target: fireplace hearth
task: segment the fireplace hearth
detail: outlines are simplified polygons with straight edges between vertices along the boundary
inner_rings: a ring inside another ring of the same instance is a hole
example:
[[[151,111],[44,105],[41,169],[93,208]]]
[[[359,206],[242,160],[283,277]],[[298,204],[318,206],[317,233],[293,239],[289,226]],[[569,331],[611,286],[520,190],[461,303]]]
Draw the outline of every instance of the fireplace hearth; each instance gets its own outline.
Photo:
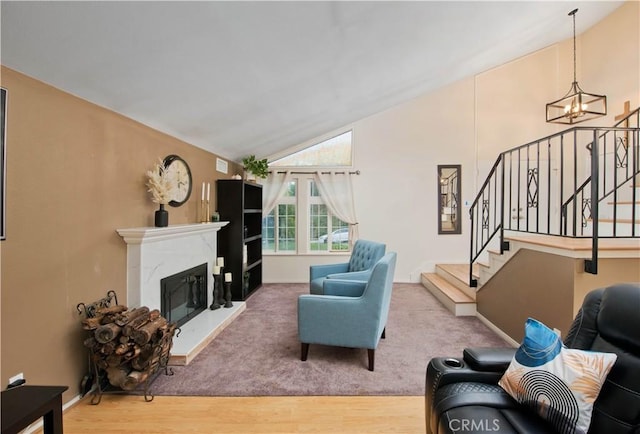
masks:
[[[208,281],[207,264],[205,263],[164,278],[160,280],[161,304],[161,314],[169,321],[176,321],[179,327],[206,309],[207,305],[207,295]]]

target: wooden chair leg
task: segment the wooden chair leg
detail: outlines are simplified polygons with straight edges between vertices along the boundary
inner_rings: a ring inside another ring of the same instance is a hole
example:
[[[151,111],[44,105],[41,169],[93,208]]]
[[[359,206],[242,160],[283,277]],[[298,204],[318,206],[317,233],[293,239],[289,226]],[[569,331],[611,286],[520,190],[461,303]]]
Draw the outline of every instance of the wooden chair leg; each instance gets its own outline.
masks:
[[[301,361],[306,361],[308,356],[309,348],[309,344],[307,343],[302,343],[301,346]]]
[[[368,361],[369,365],[368,367],[369,371],[374,371],[374,366],[375,350],[373,349],[367,349],[368,353]]]

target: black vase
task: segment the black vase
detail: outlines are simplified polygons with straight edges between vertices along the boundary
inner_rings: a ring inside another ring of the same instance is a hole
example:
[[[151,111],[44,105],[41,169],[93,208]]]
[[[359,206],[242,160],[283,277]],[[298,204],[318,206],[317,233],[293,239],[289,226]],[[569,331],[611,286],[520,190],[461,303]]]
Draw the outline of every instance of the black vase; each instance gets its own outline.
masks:
[[[160,204],[160,209],[155,211],[155,226],[158,227],[167,227],[168,225],[168,213],[169,212],[164,209],[164,204]]]

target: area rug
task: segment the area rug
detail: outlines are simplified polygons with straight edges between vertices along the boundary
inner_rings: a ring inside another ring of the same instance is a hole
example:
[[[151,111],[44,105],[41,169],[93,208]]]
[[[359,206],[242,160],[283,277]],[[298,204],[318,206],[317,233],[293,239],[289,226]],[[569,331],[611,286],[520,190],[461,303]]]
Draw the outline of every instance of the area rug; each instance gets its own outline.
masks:
[[[308,284],[265,284],[247,300],[247,309],[212,341],[188,366],[173,366],[174,376],[159,375],[150,388],[155,395],[204,396],[287,396],[310,395],[317,396],[394,395],[415,396],[424,394],[426,365],[432,357],[461,355],[463,349],[468,346],[499,347],[507,344],[475,317],[456,317],[447,310],[421,284],[395,283],[393,289],[391,305],[386,330],[386,338],[381,340],[375,354],[375,372],[367,370],[367,350],[311,345],[307,362],[300,361],[300,344],[297,333],[297,297],[308,292]]]

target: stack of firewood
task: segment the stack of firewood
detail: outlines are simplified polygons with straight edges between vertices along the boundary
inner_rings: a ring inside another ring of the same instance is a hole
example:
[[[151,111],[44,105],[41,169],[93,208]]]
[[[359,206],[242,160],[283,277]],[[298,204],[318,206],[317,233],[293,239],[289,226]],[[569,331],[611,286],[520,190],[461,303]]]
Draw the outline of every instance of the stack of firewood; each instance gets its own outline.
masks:
[[[133,390],[157,371],[158,367],[167,365],[173,337],[177,325],[175,322],[169,323],[162,317],[157,309],[151,311],[146,307],[128,309],[122,305],[115,305],[96,309],[94,316],[81,320],[84,329],[92,332],[92,336],[84,340],[84,345],[90,349],[93,362],[98,368],[106,372],[110,384],[125,390]]]

